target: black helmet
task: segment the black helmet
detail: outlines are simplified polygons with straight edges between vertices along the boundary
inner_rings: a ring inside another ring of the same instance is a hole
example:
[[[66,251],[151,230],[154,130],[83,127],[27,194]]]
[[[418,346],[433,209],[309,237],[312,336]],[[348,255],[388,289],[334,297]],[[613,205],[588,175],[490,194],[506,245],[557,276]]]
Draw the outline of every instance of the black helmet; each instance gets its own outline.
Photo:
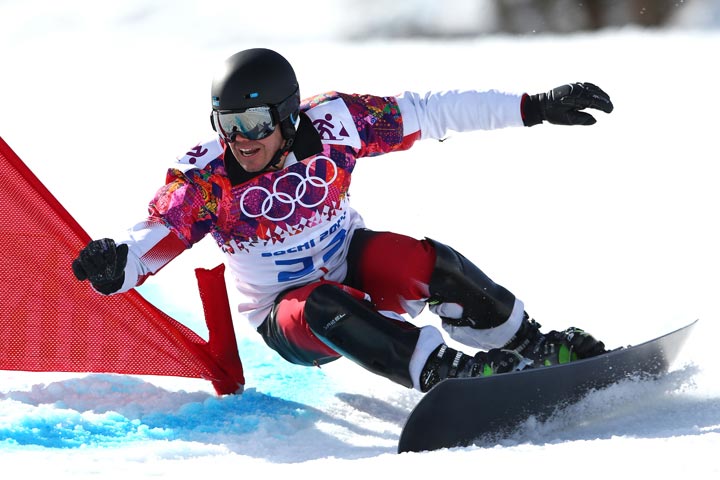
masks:
[[[211,90],[212,102],[212,110],[217,111],[243,110],[251,107],[265,106],[274,107],[278,124],[289,118],[293,124],[297,118],[300,101],[299,86],[293,68],[285,58],[272,50],[261,48],[255,48],[239,52],[231,56],[224,62],[223,67],[214,77]]]

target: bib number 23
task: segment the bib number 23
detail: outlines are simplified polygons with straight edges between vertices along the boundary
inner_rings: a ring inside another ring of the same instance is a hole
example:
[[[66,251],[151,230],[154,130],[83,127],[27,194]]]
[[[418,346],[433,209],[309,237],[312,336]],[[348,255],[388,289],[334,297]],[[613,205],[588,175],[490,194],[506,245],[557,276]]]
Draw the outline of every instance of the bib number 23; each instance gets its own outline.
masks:
[[[286,267],[295,267],[288,270],[284,270],[278,273],[278,282],[282,283],[296,280],[309,275],[316,271],[316,266],[312,255],[298,258],[278,260],[274,261],[276,265]],[[333,257],[345,242],[347,235],[347,230],[341,229],[330,241],[323,249],[322,262],[327,263],[329,259]]]

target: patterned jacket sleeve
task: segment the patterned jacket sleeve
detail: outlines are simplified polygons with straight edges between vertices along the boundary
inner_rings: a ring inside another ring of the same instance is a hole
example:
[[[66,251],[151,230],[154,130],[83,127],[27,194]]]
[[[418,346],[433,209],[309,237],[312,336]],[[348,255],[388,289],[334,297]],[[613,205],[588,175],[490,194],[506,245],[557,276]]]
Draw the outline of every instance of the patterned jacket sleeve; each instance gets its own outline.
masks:
[[[192,170],[186,173],[172,168],[168,173],[167,182],[156,194],[149,207],[149,217],[128,230],[124,237],[116,238],[118,242],[127,244],[129,248],[128,262],[125,271],[125,282],[120,291],[126,291],[143,283],[148,276],[156,273],[174,258],[200,240],[210,231],[217,216],[218,200],[223,195],[217,195],[220,188],[202,176],[199,170]]]
[[[331,92],[311,98],[303,106],[325,144],[340,144],[352,147],[358,158],[407,149],[418,139],[443,139],[450,130],[458,132],[495,129],[513,126],[523,126],[520,105],[522,96],[494,91],[453,91],[422,94],[407,91],[401,95],[386,97]]]
[[[348,149],[348,161],[361,157],[373,156],[409,148],[419,137],[419,131],[406,132],[396,98],[334,92],[330,92],[307,99],[301,108],[308,116],[321,138],[322,143],[328,145],[336,145],[339,150]]]

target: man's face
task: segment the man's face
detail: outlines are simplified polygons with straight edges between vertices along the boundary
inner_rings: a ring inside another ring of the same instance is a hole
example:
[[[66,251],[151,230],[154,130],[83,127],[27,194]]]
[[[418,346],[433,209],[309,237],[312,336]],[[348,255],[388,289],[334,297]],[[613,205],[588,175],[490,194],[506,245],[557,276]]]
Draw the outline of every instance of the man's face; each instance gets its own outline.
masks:
[[[249,140],[238,134],[233,142],[229,144],[232,152],[238,163],[248,172],[258,172],[263,170],[281,147],[284,141],[282,137],[280,128],[276,128],[272,134],[265,138],[258,140]]]

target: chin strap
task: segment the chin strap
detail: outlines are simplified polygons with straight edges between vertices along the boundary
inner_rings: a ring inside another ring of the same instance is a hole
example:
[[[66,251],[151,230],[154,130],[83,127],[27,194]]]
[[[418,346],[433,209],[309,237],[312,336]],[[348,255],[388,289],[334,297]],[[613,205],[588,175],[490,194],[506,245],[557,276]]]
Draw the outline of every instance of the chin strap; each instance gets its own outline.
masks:
[[[281,122],[281,133],[285,141],[284,146],[278,150],[262,171],[265,172],[273,169],[283,160],[284,160],[292,149],[297,131],[296,127],[299,123],[299,115],[296,120],[293,120],[294,115],[292,115]]]
[[[278,150],[266,166],[262,171],[264,172],[269,171],[273,169],[288,155],[292,148],[294,142],[294,138],[286,140],[284,147]]]

